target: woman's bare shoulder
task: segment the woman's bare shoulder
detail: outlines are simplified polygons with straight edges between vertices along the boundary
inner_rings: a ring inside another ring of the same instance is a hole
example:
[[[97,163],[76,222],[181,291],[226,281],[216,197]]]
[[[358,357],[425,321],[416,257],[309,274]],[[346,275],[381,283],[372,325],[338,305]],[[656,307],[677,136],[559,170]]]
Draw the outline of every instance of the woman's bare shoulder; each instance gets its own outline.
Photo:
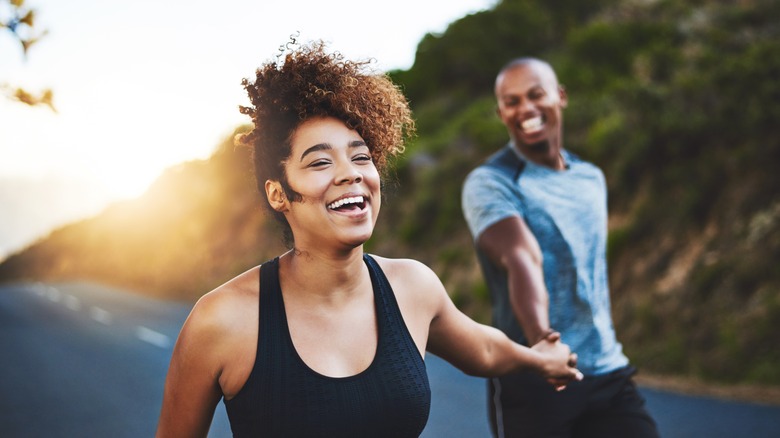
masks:
[[[202,296],[196,303],[181,330],[174,349],[169,375],[181,385],[191,385],[195,380],[203,384],[205,378],[212,389],[214,384],[218,383],[224,395],[234,395],[248,376],[253,364],[255,350],[251,347],[257,344],[259,305],[259,269],[253,268],[241,274]]]
[[[387,276],[388,275],[417,274],[428,276],[429,275],[435,275],[431,269],[423,263],[414,259],[406,258],[388,258],[371,254],[371,257],[375,259]]]
[[[187,321],[187,325],[203,330],[222,332],[229,331],[246,323],[248,318],[257,318],[257,312],[259,304],[259,267],[254,267],[235,277],[202,296],[196,303]]]
[[[423,263],[414,259],[402,258],[387,258],[372,255],[384,272],[397,294],[402,294],[409,293],[418,298],[438,299],[442,293],[446,293],[442,284],[436,273],[429,267]]]

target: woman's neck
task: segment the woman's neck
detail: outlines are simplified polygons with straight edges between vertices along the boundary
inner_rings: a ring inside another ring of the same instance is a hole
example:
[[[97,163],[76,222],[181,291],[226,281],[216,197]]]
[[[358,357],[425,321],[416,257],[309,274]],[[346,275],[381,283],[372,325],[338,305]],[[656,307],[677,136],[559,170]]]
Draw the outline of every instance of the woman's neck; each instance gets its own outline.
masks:
[[[361,246],[350,251],[337,253],[327,253],[320,250],[310,250],[295,248],[289,251],[280,257],[280,280],[286,288],[284,293],[292,293],[304,295],[311,299],[334,303],[343,299],[349,299],[353,294],[363,291],[368,274],[363,258],[363,247]]]

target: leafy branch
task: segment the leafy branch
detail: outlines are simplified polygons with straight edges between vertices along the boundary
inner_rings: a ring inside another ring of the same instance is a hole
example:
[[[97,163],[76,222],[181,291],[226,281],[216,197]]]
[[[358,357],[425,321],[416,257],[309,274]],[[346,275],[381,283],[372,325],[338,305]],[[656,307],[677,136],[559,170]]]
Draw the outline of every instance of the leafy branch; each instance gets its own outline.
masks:
[[[47,34],[47,30],[40,30],[36,28],[35,21],[36,11],[25,6],[25,0],[0,0],[0,29],[7,29],[15,40],[21,44],[23,56],[26,60],[30,47],[37,43]],[[51,110],[56,112],[52,102],[53,93],[49,88],[38,93],[32,93],[21,88],[6,84],[0,84],[0,93],[9,99],[17,101],[31,106],[42,105],[48,106]]]

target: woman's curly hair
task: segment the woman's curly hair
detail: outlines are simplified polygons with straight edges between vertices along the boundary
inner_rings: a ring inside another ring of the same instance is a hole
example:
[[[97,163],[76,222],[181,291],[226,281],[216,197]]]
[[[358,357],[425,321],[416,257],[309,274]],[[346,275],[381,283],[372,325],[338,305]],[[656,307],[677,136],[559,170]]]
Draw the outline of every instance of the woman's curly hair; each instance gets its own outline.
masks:
[[[311,118],[328,116],[337,118],[359,133],[369,148],[375,165],[381,174],[385,170],[388,158],[404,151],[404,139],[414,134],[415,126],[407,100],[396,85],[386,75],[373,72],[368,68],[371,61],[348,61],[339,53],[326,53],[323,41],[298,46],[293,37],[290,43],[283,47],[279,59],[284,55],[284,62],[271,61],[257,69],[255,81],[244,79],[242,83],[253,106],[240,106],[240,112],[252,117],[253,129],[237,138],[237,142],[251,147],[257,186],[261,193],[265,193],[264,184],[268,179],[280,182],[288,198],[293,201],[300,200],[300,196],[291,189],[284,173],[284,161],[290,157],[292,135],[301,123]],[[289,230],[289,226],[281,213],[275,212],[268,206],[276,218]]]

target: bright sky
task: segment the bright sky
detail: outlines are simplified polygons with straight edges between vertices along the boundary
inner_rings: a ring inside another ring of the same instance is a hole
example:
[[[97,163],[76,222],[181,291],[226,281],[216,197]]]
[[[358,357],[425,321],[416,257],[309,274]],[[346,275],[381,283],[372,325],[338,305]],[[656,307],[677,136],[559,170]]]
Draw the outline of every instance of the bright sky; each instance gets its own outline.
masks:
[[[407,68],[412,65],[417,44],[427,32],[443,32],[449,23],[468,14],[492,7],[497,0],[397,0],[391,1],[343,0],[320,1],[308,0],[265,1],[261,0],[184,1],[158,0],[27,0],[26,6],[37,10],[36,24],[50,33],[30,50],[25,62],[19,45],[6,29],[0,29],[0,83],[24,87],[30,92],[52,87],[58,115],[43,107],[32,108],[0,98],[0,204],[0,211],[0,260],[7,251],[31,238],[24,233],[39,234],[46,230],[10,230],[8,217],[13,224],[37,224],[36,228],[48,228],[81,215],[93,214],[110,200],[140,195],[165,168],[187,160],[208,157],[220,140],[249,119],[239,113],[236,106],[247,103],[240,81],[277,53],[279,46],[298,30],[302,41],[322,39],[349,58],[375,58],[379,69]]]

